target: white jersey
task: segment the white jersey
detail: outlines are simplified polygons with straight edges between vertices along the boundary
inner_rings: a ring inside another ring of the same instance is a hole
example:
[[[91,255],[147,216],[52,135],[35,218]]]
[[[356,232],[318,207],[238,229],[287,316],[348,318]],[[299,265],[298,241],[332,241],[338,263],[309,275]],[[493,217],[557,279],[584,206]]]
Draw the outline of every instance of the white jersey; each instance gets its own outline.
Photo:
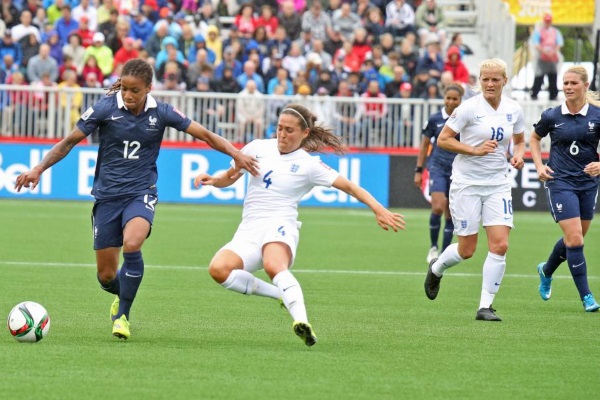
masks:
[[[323,186],[330,187],[340,174],[321,161],[320,157],[311,155],[303,149],[287,154],[280,154],[276,139],[266,139],[264,140],[254,140],[241,150],[244,154],[256,157],[259,162],[259,176],[256,177],[249,175],[249,181],[243,207],[243,219],[270,218],[297,219],[298,214],[297,207],[303,196],[316,186]]]
[[[490,104],[484,99],[483,95],[479,94],[465,101],[455,110],[446,123],[449,128],[460,134],[460,142],[473,146],[479,146],[487,140],[498,140],[498,145],[494,152],[483,156],[478,156],[458,154],[452,164],[452,182],[476,185],[499,185],[507,183],[509,166],[507,159],[507,154],[513,134],[522,134],[524,130],[524,115],[521,106],[515,101],[503,95],[498,109],[494,110]]]

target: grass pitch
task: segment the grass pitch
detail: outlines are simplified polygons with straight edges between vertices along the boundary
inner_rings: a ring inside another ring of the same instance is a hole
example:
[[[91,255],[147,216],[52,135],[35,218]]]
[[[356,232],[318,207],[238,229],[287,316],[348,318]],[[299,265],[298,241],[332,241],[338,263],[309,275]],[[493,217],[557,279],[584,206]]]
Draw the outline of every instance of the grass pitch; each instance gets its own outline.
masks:
[[[448,271],[436,301],[426,299],[423,290],[428,244],[428,210],[404,210],[408,230],[397,233],[381,231],[369,210],[333,209],[301,209],[301,239],[294,271],[303,288],[309,315],[320,341],[309,349],[292,333],[290,316],[274,300],[228,292],[212,281],[205,269],[214,252],[231,238],[241,216],[241,207],[159,205],[152,235],[143,249],[147,270],[131,314],[132,338],[125,342],[112,339],[108,311],[113,298],[98,288],[89,216],[92,203],[0,200],[0,314],[6,315],[15,304],[28,299],[43,304],[52,316],[49,336],[37,344],[18,344],[5,329],[0,338],[0,398],[87,399],[269,399],[292,398],[317,399],[589,399],[597,397],[600,348],[600,313],[585,314],[565,265],[556,272],[552,300],[543,303],[537,292],[536,264],[545,259],[560,233],[549,214],[516,212],[516,228],[511,234],[507,273],[494,305],[503,319],[502,323],[475,322],[481,285],[481,266],[487,251],[483,234],[475,257]],[[585,240],[591,289],[600,297],[599,247],[600,227],[596,221]]]

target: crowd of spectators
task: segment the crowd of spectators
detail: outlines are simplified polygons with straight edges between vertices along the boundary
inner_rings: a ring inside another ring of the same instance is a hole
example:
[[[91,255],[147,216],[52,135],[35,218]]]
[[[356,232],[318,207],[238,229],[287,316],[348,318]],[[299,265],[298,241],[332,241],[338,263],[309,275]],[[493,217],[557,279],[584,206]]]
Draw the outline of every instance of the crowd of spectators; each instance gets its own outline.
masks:
[[[464,45],[460,34],[448,35],[445,29],[444,10],[433,0],[253,0],[0,0],[0,84],[108,88],[117,80],[124,63],[133,58],[142,58],[153,64],[155,71],[154,90],[239,93],[235,114],[222,107],[205,112],[215,121],[225,114],[234,115],[238,130],[243,133],[248,126],[253,133],[273,130],[277,114],[276,100],[265,103],[265,94],[294,95],[296,100],[308,97],[320,103],[319,111],[323,119],[334,118],[341,129],[366,141],[367,132],[377,131],[387,133],[388,128],[398,126],[398,114],[411,115],[405,110],[396,112],[393,120],[387,117],[386,105],[370,99],[401,98],[441,99],[444,87],[452,82],[469,83],[469,73],[461,58],[471,50]],[[343,110],[331,109],[331,98],[360,98],[359,104],[345,104]],[[86,108],[86,97],[73,102],[72,107]],[[72,117],[75,121],[80,110],[72,109]],[[404,116],[405,124],[411,124],[411,118]]]
[[[141,57],[155,65],[155,89],[238,93],[246,89],[251,80],[259,93],[308,94],[339,95],[341,82],[350,83],[343,93],[359,96],[364,95],[402,97],[400,87],[410,88],[411,98],[439,98],[445,84],[454,81],[468,83],[469,73],[461,60],[468,48],[462,44],[460,33],[448,38],[445,31],[443,9],[433,0],[360,0],[354,1],[332,0],[319,1],[293,0],[54,0],[0,0],[0,83],[12,84],[16,73],[24,74],[23,83],[53,85],[72,79],[67,71],[75,71],[77,85],[84,87],[105,87],[117,80],[120,66],[130,59]]]

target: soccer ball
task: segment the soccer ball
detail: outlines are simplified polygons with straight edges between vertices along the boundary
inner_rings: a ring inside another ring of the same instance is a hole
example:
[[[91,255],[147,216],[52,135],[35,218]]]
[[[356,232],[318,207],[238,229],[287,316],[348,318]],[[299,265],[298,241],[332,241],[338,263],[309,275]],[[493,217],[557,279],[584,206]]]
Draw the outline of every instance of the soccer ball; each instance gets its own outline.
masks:
[[[50,326],[50,318],[45,308],[41,305],[35,302],[27,301],[18,304],[11,310],[8,316],[7,325],[12,336],[19,342],[37,342],[47,336]]]

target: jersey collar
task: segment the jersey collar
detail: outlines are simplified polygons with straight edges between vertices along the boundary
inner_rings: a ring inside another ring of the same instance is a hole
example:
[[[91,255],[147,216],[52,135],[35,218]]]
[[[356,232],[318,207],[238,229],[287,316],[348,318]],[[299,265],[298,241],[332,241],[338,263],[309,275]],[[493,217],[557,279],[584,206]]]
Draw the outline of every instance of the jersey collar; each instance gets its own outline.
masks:
[[[582,109],[577,112],[576,114],[579,114],[583,116],[586,116],[589,108],[589,103],[586,102]],[[564,102],[561,107],[561,112],[563,115],[567,114],[571,114],[566,104],[566,102]]]
[[[157,107],[157,103],[155,99],[149,94],[148,93],[147,97],[144,111],[146,111],[150,108],[155,108]],[[127,108],[124,103],[121,93],[121,91],[116,92],[117,105],[118,103],[118,108],[123,108],[127,109]]]
[[[441,111],[443,119],[447,119],[451,116],[446,112],[445,107],[445,106],[441,108]]]

